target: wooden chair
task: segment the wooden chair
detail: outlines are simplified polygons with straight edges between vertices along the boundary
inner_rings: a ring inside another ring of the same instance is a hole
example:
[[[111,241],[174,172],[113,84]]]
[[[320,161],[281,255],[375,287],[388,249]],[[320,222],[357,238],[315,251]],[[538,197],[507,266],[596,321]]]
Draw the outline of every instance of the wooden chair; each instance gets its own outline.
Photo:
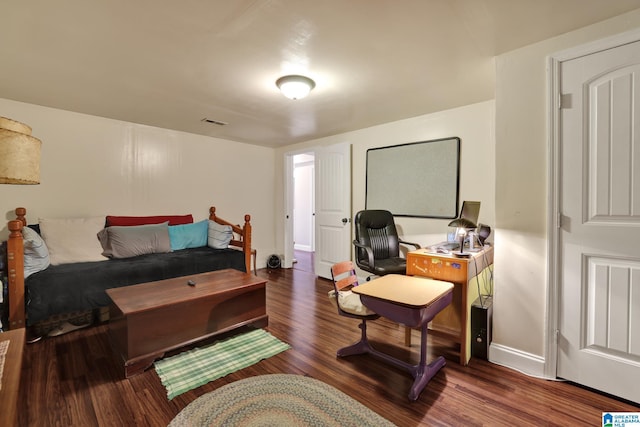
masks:
[[[351,292],[350,288],[358,285],[358,280],[354,266],[351,261],[343,261],[332,266],[331,271],[334,287],[333,291],[329,292],[329,298],[335,299],[335,303],[339,315],[351,318],[360,319],[361,340],[349,346],[342,348],[337,351],[337,356],[341,357],[355,354],[359,354],[369,350],[369,346],[366,331],[366,321],[378,319],[380,316],[366,307],[361,303],[359,295]]]

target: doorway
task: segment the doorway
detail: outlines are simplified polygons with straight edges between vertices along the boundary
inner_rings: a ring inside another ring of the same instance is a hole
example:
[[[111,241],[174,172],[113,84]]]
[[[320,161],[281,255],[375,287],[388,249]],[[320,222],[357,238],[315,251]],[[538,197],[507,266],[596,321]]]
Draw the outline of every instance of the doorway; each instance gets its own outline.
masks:
[[[314,166],[315,158],[313,153],[305,153],[293,155],[293,232],[294,252],[293,269],[310,272],[314,272],[315,232],[315,177]]]
[[[312,238],[313,272],[320,277],[331,279],[330,267],[337,262],[350,259],[351,245],[351,144],[346,142],[325,146],[318,146],[313,149],[313,201],[312,218],[314,226]],[[284,268],[292,268],[294,256],[294,186],[294,157],[299,154],[310,154],[306,151],[285,153],[284,158],[285,179],[284,216]]]

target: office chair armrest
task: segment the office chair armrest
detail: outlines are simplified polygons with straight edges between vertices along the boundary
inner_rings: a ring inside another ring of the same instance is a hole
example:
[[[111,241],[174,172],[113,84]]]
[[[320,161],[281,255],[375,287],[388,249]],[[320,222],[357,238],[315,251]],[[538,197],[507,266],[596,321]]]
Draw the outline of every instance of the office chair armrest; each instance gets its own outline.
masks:
[[[419,244],[405,241],[401,240],[399,240],[399,243],[403,244],[408,245],[414,246],[416,250],[419,249],[421,249],[421,246]]]
[[[368,258],[369,266],[372,267],[374,266],[374,256],[372,248],[368,246],[362,244],[355,240],[354,239],[353,244],[358,248],[363,249],[366,251]],[[357,258],[357,253],[356,255],[356,260]]]

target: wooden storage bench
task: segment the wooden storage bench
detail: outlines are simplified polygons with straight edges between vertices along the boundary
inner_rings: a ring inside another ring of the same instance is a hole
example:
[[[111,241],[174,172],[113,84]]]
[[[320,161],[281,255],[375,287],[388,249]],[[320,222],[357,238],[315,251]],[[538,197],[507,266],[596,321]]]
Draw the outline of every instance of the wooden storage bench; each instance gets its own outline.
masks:
[[[231,269],[217,271],[106,290],[113,303],[110,309],[109,335],[114,352],[124,366],[125,378],[142,372],[166,352],[248,324],[263,327],[269,323],[266,308],[266,280],[250,274]]]

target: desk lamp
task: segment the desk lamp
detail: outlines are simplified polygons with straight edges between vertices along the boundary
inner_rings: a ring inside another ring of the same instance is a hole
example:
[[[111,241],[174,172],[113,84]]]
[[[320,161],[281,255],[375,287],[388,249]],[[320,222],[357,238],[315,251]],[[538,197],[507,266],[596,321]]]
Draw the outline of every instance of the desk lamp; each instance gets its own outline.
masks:
[[[466,257],[470,256],[470,253],[465,253],[463,249],[464,249],[464,241],[467,234],[470,229],[476,228],[476,224],[467,219],[463,218],[458,218],[451,221],[448,225],[451,227],[456,227],[456,233],[460,238],[460,252],[451,252],[455,256],[462,257]]]

